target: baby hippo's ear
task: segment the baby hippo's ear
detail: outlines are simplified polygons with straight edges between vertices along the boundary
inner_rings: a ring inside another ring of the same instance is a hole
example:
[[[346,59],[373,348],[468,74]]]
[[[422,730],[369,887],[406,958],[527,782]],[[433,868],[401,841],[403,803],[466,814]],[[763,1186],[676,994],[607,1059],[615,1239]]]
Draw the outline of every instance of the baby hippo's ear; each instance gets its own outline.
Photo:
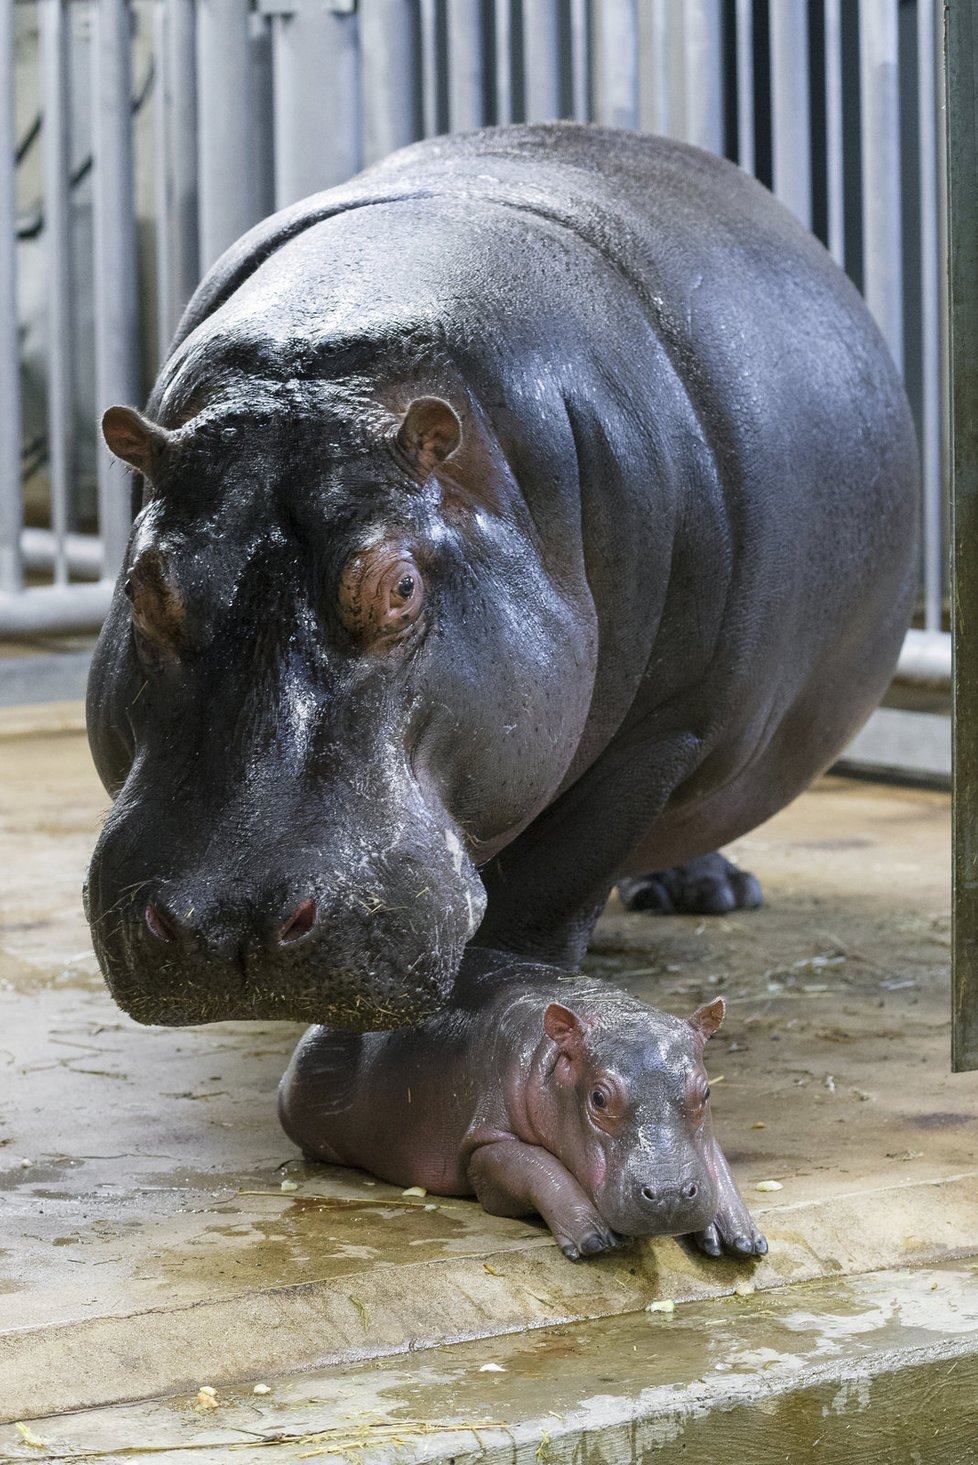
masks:
[[[583,1053],[585,1030],[579,1017],[571,1010],[558,1003],[550,1003],[544,1014],[543,1025],[547,1036],[555,1043],[562,1054],[573,1061]]]
[[[725,1003],[721,996],[709,1003],[705,1004],[699,1008],[688,1018],[687,1022],[699,1044],[701,1048],[716,1031],[722,1022],[725,1012]]]

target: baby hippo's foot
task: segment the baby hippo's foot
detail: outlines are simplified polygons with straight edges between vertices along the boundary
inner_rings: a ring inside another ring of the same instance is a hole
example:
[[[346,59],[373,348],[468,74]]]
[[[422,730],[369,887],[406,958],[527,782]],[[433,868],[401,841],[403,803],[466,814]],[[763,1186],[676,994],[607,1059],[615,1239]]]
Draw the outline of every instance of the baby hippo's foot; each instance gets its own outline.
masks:
[[[556,1227],[551,1223],[555,1238],[563,1253],[570,1260],[579,1260],[583,1257],[590,1257],[613,1249],[621,1245],[626,1239],[608,1226],[594,1211],[589,1215],[574,1217],[570,1225],[563,1219]]]
[[[725,1251],[736,1257],[764,1256],[768,1251],[768,1244],[764,1235],[757,1230],[750,1215],[746,1213],[746,1223],[734,1232],[721,1224],[719,1218],[704,1230],[691,1234],[690,1239],[696,1247],[709,1257],[719,1258]]]
[[[660,914],[676,913],[720,915],[738,909],[754,909],[762,904],[761,888],[755,876],[740,869],[718,852],[699,857],[686,863],[640,877],[622,879],[616,888],[625,909]]]

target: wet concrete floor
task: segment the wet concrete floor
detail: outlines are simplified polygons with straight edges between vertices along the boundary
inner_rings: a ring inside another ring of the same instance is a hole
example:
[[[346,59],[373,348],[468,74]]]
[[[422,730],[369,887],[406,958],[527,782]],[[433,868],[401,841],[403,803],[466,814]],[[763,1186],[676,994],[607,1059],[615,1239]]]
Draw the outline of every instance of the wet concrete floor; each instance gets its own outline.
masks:
[[[750,1279],[761,1288],[978,1251],[977,1076],[949,1074],[949,802],[946,795],[829,778],[733,850],[764,882],[765,909],[714,921],[625,915],[613,901],[600,926],[588,966],[679,1014],[722,991],[730,1014],[709,1053],[717,1128],[742,1186],[772,1239],[771,1256],[755,1268],[689,1257],[674,1241],[636,1244],[616,1256],[574,1266],[563,1259],[540,1224],[489,1219],[471,1202],[408,1198],[357,1173],[304,1165],[276,1125],[273,1091],[299,1029],[283,1024],[223,1024],[180,1031],[140,1028],[112,1005],[95,967],[80,906],[80,884],[105,802],[78,732],[29,731],[21,714],[19,735],[0,737],[0,1415],[12,1420],[331,1364],[476,1337],[632,1312],[658,1297],[703,1300]],[[774,1179],[783,1189],[759,1193],[756,1185]]]

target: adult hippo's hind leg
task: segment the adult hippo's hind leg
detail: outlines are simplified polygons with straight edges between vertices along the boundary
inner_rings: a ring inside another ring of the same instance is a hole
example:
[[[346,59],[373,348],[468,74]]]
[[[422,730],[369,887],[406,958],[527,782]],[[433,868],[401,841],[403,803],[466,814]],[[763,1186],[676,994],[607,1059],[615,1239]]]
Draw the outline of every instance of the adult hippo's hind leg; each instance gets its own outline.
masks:
[[[720,915],[738,909],[754,909],[762,904],[761,887],[755,876],[739,868],[720,853],[715,852],[676,866],[639,877],[622,879],[617,886],[618,895],[627,910],[666,914],[678,913]]]

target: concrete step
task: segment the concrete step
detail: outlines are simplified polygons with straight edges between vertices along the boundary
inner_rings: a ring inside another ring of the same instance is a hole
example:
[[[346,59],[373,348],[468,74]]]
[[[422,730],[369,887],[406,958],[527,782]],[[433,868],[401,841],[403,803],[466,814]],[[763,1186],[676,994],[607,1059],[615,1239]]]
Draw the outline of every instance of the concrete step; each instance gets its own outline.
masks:
[[[234,1384],[217,1385],[214,1370],[200,1372],[188,1392],[158,1401],[42,1418],[0,1428],[0,1461],[98,1459],[102,1465],[188,1465],[268,1465],[301,1459],[384,1465],[451,1460],[456,1465],[558,1465],[565,1461],[627,1465],[662,1458],[744,1465],[802,1465],[814,1460],[849,1465],[963,1465],[978,1458],[978,1266],[958,1261],[789,1286],[676,1306],[673,1312],[631,1312],[613,1319],[562,1325],[300,1374],[251,1376]],[[324,1318],[323,1345],[329,1347],[329,1320]]]

